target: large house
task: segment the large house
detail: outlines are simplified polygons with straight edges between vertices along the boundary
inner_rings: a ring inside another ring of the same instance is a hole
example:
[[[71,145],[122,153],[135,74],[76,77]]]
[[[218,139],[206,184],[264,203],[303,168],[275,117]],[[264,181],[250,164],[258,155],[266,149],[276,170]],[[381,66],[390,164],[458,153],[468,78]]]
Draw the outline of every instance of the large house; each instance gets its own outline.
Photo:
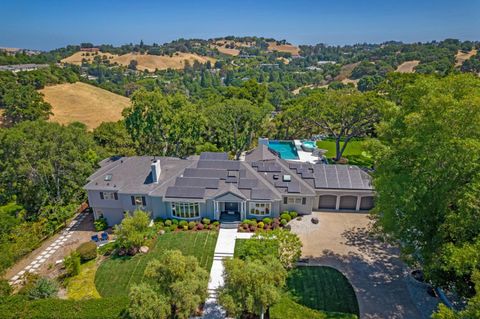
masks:
[[[247,154],[244,161],[228,160],[227,154],[206,152],[186,159],[144,156],[112,158],[102,161],[100,169],[89,177],[89,181],[85,188],[88,192],[89,203],[93,210],[95,218],[105,217],[110,225],[118,224],[123,218],[125,212],[140,209],[150,212],[152,218],[171,218],[193,220],[202,218],[221,219],[222,214],[228,214],[239,219],[252,218],[277,217],[284,211],[295,211],[301,214],[308,214],[317,209],[326,210],[367,211],[373,207],[373,191],[370,175],[355,166],[314,164],[282,160],[265,145],[261,145]]]

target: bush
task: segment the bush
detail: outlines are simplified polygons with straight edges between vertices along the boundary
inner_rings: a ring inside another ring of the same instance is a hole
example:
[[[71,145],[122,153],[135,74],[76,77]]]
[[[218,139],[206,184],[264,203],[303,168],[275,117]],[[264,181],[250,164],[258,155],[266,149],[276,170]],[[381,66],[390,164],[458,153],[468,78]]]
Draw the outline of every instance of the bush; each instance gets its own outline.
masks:
[[[265,218],[263,219],[263,223],[266,225],[271,225],[272,223],[272,219],[267,217],[268,218]]]
[[[199,223],[196,225],[198,230],[203,230],[205,228],[204,224],[200,223]]]
[[[160,229],[164,227],[165,225],[164,221],[160,220],[159,221],[155,221],[155,226],[156,224],[157,228],[161,228]]]
[[[98,219],[94,222],[94,227],[96,231],[102,231],[108,228],[108,224],[106,218],[102,217]]]
[[[81,261],[80,256],[77,252],[72,252],[72,253],[64,258],[64,265],[66,272],[67,277],[72,277],[78,275],[80,271],[80,265]]]
[[[41,278],[36,281],[36,282],[34,286],[29,290],[27,294],[29,299],[44,299],[54,297],[57,295],[58,291],[58,286],[56,282],[47,278]]]
[[[172,221],[168,219],[164,222],[165,226],[171,227],[170,226],[172,225]]]
[[[289,213],[282,213],[280,217],[282,220],[286,220],[286,222],[289,222],[291,219],[291,217]]]
[[[170,231],[175,231],[176,230],[178,226],[176,224],[172,224],[170,227]]]
[[[286,219],[281,219],[281,222],[280,222],[282,226],[288,225],[286,224],[288,223]]]
[[[264,223],[262,222],[258,222],[257,226],[258,228],[263,229],[264,227]]]
[[[184,231],[188,231],[188,225],[186,225],[182,227]]]
[[[211,224],[215,227],[216,227],[220,224],[219,221],[215,221]]]
[[[257,226],[257,220],[255,219],[251,219],[249,224],[251,225],[249,226]]]
[[[203,217],[202,222],[204,225],[209,225],[211,223],[210,219],[206,218],[204,218]]]
[[[76,250],[76,251],[79,255],[82,262],[85,262],[96,258],[97,254],[97,247],[95,243],[91,241],[90,242],[86,242],[81,244]]]
[[[252,225],[251,224],[249,228],[251,232],[255,232],[257,228],[256,226]]]
[[[172,224],[179,225],[179,220],[175,219],[173,219],[172,222]]]
[[[98,254],[105,256],[108,256],[112,254],[115,248],[115,243],[113,242],[111,242],[99,247],[98,250]]]
[[[0,297],[5,297],[10,295],[12,291],[12,288],[6,279],[0,279]]]
[[[182,220],[177,224],[181,227],[183,227],[188,225],[188,222],[186,220]]]
[[[193,221],[190,221],[188,224],[188,229],[190,229],[190,230],[194,228],[196,225],[197,224]]]
[[[291,218],[292,219],[296,218],[298,215],[299,214],[295,211],[291,211],[289,214]]]

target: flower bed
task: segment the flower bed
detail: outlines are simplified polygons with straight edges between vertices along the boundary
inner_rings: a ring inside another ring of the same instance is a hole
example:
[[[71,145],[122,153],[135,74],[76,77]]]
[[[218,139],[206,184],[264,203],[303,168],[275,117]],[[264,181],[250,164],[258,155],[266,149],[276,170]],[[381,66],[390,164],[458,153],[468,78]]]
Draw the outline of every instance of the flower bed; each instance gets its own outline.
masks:
[[[220,222],[215,220],[213,221],[207,218],[203,218],[202,220],[192,221],[173,219],[155,219],[154,226],[157,232],[167,232],[190,231],[216,230],[218,230]]]
[[[239,226],[238,230],[241,232],[254,232],[258,230],[265,230],[267,231],[286,227],[288,223],[293,219],[298,217],[298,213],[294,211],[284,211],[280,216],[280,218],[271,218],[267,217],[262,219],[247,219],[243,220]]]

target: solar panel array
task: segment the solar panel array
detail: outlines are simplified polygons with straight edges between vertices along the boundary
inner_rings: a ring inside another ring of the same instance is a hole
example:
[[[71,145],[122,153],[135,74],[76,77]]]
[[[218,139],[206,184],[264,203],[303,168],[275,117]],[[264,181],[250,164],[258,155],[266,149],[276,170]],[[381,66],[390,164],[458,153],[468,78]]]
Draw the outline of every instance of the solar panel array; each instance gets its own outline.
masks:
[[[238,161],[218,160],[200,160],[197,165],[198,168],[222,169],[238,171],[240,168],[240,164],[242,164]]]
[[[200,155],[200,160],[228,160],[228,154],[226,153],[208,152],[202,152]]]
[[[315,188],[326,188],[349,189],[372,189],[371,185],[369,181],[370,178],[358,168],[344,165],[314,165],[314,184]]]
[[[196,177],[213,178],[226,179],[227,175],[227,170],[218,169],[196,168],[186,168],[184,171],[183,176],[186,177]]]
[[[218,189],[219,184],[219,180],[218,179],[208,178],[201,178],[181,177],[177,177],[176,181],[175,182],[175,186],[184,187],[203,187],[209,189]]]
[[[205,193],[205,189],[204,188],[196,187],[181,187],[171,186],[167,188],[166,195],[164,195],[168,198],[188,198],[201,199],[203,198]]]
[[[275,162],[256,162],[251,165],[256,168],[258,172],[281,172],[282,170],[280,166]]]
[[[256,200],[271,200],[272,198],[272,193],[270,190],[266,189],[260,189],[256,188],[251,190],[251,199]]]
[[[259,180],[253,179],[240,178],[238,184],[238,188],[241,189],[252,189],[257,186]]]

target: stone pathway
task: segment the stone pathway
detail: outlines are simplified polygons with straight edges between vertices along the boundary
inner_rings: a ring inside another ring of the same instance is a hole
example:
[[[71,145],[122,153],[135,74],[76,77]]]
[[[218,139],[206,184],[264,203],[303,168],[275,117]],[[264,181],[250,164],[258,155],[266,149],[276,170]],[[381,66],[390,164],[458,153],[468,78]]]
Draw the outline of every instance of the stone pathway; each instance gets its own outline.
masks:
[[[214,258],[210,274],[208,289],[209,296],[205,304],[203,318],[212,319],[221,319],[226,318],[225,311],[217,304],[217,291],[219,287],[223,286],[224,282],[223,276],[224,270],[223,260],[226,258],[233,258],[235,247],[236,238],[243,239],[251,238],[252,233],[238,233],[237,228],[233,229],[220,228],[214,253]]]
[[[17,285],[21,283],[21,279],[23,275],[27,272],[36,273],[40,267],[44,264],[46,260],[50,258],[53,254],[63,246],[67,244],[66,243],[78,228],[79,226],[86,217],[88,213],[79,213],[62,232],[61,235],[44,250],[29,264],[20,271],[9,280],[10,285]],[[64,260],[56,260],[56,263],[60,263]]]

